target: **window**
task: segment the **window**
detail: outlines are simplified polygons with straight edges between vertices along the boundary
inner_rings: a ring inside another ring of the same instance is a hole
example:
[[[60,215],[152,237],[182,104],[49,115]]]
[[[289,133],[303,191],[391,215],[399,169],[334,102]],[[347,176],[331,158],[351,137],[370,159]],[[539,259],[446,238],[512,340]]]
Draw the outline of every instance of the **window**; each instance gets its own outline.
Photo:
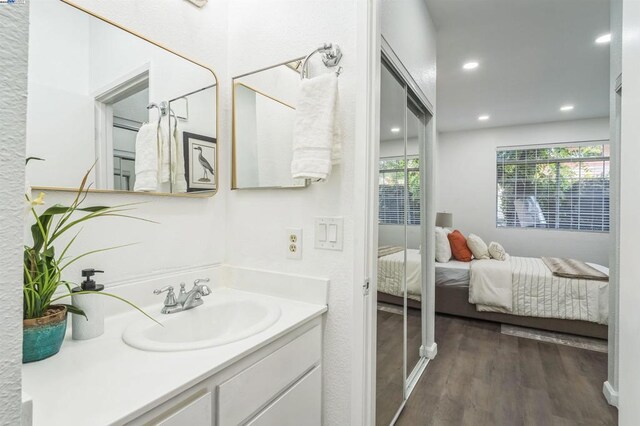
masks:
[[[588,143],[538,146],[537,147],[499,148],[497,152],[497,227],[519,227],[609,232],[609,171],[610,165],[608,140]]]
[[[405,162],[404,158],[384,158],[380,160],[379,181],[379,224],[401,225],[404,224],[405,207]],[[407,213],[407,224],[412,225],[420,225],[420,174],[419,161],[418,157],[407,157],[406,162],[406,172],[408,196],[406,202],[408,206]]]

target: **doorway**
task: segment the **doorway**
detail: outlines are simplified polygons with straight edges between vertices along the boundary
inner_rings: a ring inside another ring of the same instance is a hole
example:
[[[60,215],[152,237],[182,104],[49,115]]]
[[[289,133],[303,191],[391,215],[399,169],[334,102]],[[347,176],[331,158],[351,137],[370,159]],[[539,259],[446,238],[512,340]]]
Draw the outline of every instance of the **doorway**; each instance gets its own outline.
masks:
[[[135,143],[138,131],[143,124],[149,121],[149,70],[146,66],[141,69],[119,79],[110,84],[95,97],[96,159],[96,189],[133,191],[135,182]]]

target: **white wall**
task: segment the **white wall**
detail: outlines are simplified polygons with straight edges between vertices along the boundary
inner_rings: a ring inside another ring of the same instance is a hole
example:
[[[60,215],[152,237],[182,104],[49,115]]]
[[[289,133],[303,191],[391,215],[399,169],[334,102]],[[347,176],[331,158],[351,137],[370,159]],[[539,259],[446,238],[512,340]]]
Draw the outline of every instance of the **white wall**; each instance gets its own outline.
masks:
[[[107,271],[97,279],[109,287],[140,278],[220,263],[224,260],[226,228],[225,190],[211,198],[192,199],[137,195],[91,194],[86,201],[87,205],[111,205],[140,202],[133,213],[158,222],[158,225],[124,219],[110,218],[86,224],[72,251],[76,254],[93,249],[129,243],[137,243],[136,245],[83,258],[65,274],[65,279],[79,282],[81,268],[95,267]],[[226,1],[213,1],[201,9],[185,1],[163,0],[137,2],[106,2],[98,0],[76,0],[78,4],[119,23],[187,56],[213,67],[222,82],[226,76]],[[72,194],[49,192],[46,198],[47,205],[69,202]],[[229,188],[228,163],[221,162],[220,188]],[[220,151],[225,157],[230,150],[230,139],[226,136],[220,140]],[[225,111],[218,116],[222,124],[230,118]]]
[[[0,243],[0,287],[2,291],[2,308],[0,312],[0,384],[0,425],[20,425],[22,337],[22,223],[24,215],[24,169],[25,147],[27,75],[28,5],[4,5],[0,6],[0,62],[2,69],[0,76],[0,125],[3,133],[2,146],[0,153]]]
[[[640,200],[637,189],[640,184],[640,173],[638,173],[638,160],[640,156],[640,121],[637,116],[640,111],[640,39],[637,35],[640,31],[640,2],[633,0],[622,0],[623,15],[622,42],[622,67],[623,81],[621,135],[621,159],[620,216],[619,328],[619,425],[628,426],[637,424],[640,417],[640,364],[638,360],[640,356],[640,297],[640,270],[638,266],[638,256],[639,252],[637,242],[640,238]]]
[[[440,133],[438,144],[438,167],[437,210],[453,213],[454,227],[466,234],[475,233],[486,241],[496,241],[502,244],[510,254],[521,256],[552,256],[567,257],[609,265],[609,234],[583,232],[528,229],[496,228],[496,148],[502,146],[525,145],[562,142],[609,139],[609,118],[594,119],[497,128],[469,131]]]
[[[354,367],[351,362],[353,350],[352,332],[359,319],[354,317],[353,301],[356,285],[354,281],[354,214],[356,195],[354,168],[355,159],[354,150],[357,143],[355,123],[356,94],[359,72],[356,37],[357,15],[356,2],[336,0],[274,0],[266,2],[262,0],[242,0],[229,3],[229,76],[238,75],[305,55],[325,42],[338,43],[344,52],[342,63],[344,70],[339,79],[339,122],[343,138],[343,162],[335,168],[327,183],[311,185],[308,189],[244,191],[233,191],[228,198],[228,219],[227,260],[232,264],[330,278],[329,309],[325,324],[323,368],[323,424],[332,425],[348,424],[351,416],[351,382]],[[315,250],[313,242],[314,220],[316,216],[344,216],[344,251]],[[303,228],[303,260],[286,260],[287,240],[284,229],[289,226]],[[318,58],[314,58],[311,74],[328,71],[317,65]],[[230,99],[228,86],[224,98]]]
[[[431,103],[435,106],[436,98],[436,31],[427,8],[427,2],[423,0],[382,0],[381,18],[382,34]]]
[[[29,88],[27,130],[27,155],[45,158],[44,162],[33,162],[28,169],[28,179],[31,184],[42,186],[75,187],[95,160],[94,127],[94,105],[89,93],[90,21],[86,15],[58,1],[42,0],[33,4],[30,9]]]
[[[617,85],[617,80],[622,70],[622,0],[612,0],[610,16],[612,40],[610,46],[610,116],[611,165],[610,172],[611,179],[610,212],[610,235],[610,280],[609,326],[608,339],[609,344],[608,369],[608,376],[604,386],[605,395],[610,403],[616,405],[618,393],[619,381],[619,295],[620,282],[619,277],[620,266],[619,262],[620,252],[620,226],[619,222],[620,178],[621,145],[620,140],[620,96],[616,93]]]

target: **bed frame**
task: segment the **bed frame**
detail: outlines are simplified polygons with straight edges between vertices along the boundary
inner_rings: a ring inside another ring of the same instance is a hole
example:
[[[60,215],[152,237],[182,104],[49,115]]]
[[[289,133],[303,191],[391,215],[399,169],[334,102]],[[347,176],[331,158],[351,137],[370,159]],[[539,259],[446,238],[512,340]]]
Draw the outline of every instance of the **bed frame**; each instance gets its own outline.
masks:
[[[473,304],[468,302],[469,294],[468,287],[435,286],[435,313],[441,313],[519,326],[571,334],[608,340],[608,326],[586,321],[549,318],[527,317],[508,314],[489,312],[478,312]],[[378,291],[378,301],[403,306],[403,298]],[[421,309],[421,302],[413,299],[407,299],[409,308]]]

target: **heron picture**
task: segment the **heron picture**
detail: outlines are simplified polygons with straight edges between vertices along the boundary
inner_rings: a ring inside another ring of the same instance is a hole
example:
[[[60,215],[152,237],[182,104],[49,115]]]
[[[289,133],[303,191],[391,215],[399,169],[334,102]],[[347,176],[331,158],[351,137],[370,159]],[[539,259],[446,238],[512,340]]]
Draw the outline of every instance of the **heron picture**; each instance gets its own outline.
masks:
[[[209,190],[215,190],[217,181],[216,177],[216,161],[217,151],[216,139],[211,137],[185,132],[183,134],[185,161],[185,173],[187,180],[187,191],[191,192]]]

